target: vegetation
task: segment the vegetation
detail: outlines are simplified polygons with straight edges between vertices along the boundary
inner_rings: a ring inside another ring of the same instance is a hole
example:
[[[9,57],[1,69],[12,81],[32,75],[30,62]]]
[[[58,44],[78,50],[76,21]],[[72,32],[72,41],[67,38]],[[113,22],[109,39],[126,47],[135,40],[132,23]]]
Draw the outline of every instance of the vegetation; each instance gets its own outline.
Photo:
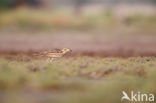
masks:
[[[124,17],[120,20],[116,15],[109,11],[97,14],[91,15],[92,14],[86,15],[88,14],[78,16],[73,13],[69,11],[59,11],[51,10],[53,11],[47,10],[39,10],[25,9],[19,8],[21,9],[15,9],[2,12],[1,11],[0,18],[0,29],[12,27],[16,27],[22,29],[28,29],[47,30],[47,29],[54,30],[58,29],[77,30],[105,30],[110,31],[116,29],[122,28],[122,30],[128,29],[136,31],[141,31],[146,28],[146,31],[154,31],[155,33],[156,21],[156,17],[154,14],[149,16],[142,14],[137,14],[131,15]]]
[[[121,103],[122,92],[123,90],[129,93],[133,90],[134,91],[139,91],[145,93],[152,93],[156,95],[156,91],[155,87],[156,83],[156,57],[142,57],[120,58],[108,58],[78,57],[74,57],[58,59],[51,63],[47,63],[42,59],[33,59],[26,57],[21,56],[20,58],[12,58],[8,59],[2,58],[0,60],[0,103],[29,103],[66,103]],[[123,103],[127,103],[126,99]]]

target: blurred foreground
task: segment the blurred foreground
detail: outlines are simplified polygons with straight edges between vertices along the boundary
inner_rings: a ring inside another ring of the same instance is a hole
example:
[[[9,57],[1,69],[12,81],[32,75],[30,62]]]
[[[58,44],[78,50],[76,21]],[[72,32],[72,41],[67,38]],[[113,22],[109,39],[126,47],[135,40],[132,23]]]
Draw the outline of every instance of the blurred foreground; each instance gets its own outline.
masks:
[[[155,76],[156,71],[155,66],[156,68],[156,57],[132,58],[125,59],[113,58],[96,58],[82,57],[80,58],[64,58],[56,60],[48,65],[44,60],[31,59],[28,61],[19,61],[4,59],[0,58],[0,102],[3,103],[47,103],[80,103],[121,103],[122,91],[126,91],[129,94],[131,90],[135,92],[139,91],[142,93],[152,93],[156,96],[156,91],[155,87],[156,83],[155,81],[156,75]],[[123,103],[128,103],[128,101],[124,99]],[[22,54],[21,56],[17,58],[23,58]]]

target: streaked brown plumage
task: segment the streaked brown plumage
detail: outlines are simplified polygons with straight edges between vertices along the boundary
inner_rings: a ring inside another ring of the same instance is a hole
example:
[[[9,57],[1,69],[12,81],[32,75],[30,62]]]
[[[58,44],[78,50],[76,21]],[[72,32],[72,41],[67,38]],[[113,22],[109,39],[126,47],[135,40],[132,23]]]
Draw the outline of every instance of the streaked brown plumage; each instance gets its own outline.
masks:
[[[41,52],[37,54],[34,55],[39,56],[48,57],[48,61],[50,62],[55,58],[59,58],[66,54],[66,53],[71,52],[71,50],[66,48],[61,49],[63,50],[57,49],[53,49],[55,50]]]

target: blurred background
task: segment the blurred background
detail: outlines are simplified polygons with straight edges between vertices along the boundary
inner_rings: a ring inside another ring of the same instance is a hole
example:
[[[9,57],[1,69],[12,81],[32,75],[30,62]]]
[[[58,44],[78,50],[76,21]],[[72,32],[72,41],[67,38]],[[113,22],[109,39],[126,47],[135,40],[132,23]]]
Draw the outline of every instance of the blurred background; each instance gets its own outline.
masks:
[[[22,52],[29,53],[39,51],[52,49],[57,48],[62,48],[66,47],[74,50],[73,55],[103,56],[152,56],[156,54],[156,46],[155,48],[156,40],[156,0],[62,0],[0,0],[0,51],[2,55],[6,53],[15,53]]]

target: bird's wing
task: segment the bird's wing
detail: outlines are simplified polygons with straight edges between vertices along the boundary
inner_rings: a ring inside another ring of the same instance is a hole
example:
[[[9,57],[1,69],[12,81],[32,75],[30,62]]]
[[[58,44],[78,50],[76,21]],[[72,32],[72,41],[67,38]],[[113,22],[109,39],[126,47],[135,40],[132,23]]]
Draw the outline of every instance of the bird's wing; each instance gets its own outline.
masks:
[[[34,54],[36,56],[47,56],[56,55],[63,52],[61,51],[63,50],[57,49],[53,49],[55,50],[48,51],[44,51]]]
[[[59,49],[56,49],[49,51],[49,53],[61,53],[63,52]]]

